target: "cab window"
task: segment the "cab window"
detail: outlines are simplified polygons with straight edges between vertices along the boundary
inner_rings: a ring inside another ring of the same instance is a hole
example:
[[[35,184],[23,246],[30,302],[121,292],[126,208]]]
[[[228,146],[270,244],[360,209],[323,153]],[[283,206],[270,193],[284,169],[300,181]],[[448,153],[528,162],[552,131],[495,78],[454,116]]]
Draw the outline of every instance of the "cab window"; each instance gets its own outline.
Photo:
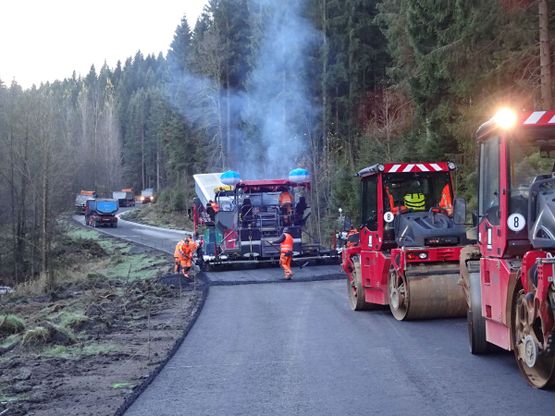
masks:
[[[493,225],[499,225],[500,221],[500,201],[499,190],[500,178],[499,155],[499,137],[493,137],[480,144],[480,179],[479,212],[480,216],[485,218]]]
[[[373,175],[362,179],[362,193],[361,197],[362,205],[362,213],[361,224],[366,226],[370,231],[376,231],[378,226],[377,219],[377,175]]]

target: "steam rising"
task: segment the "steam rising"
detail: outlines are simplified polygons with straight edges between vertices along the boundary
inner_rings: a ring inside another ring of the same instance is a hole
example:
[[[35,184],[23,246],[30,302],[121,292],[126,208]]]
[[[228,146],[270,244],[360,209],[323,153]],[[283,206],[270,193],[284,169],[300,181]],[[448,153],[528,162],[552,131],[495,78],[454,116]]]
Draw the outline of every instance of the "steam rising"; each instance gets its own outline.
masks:
[[[254,29],[262,33],[253,67],[247,77],[246,92],[224,91],[210,79],[197,76],[185,69],[174,75],[174,82],[170,83],[169,90],[175,91],[176,83],[184,87],[189,97],[187,104],[175,100],[180,94],[169,94],[174,104],[191,123],[214,126],[214,131],[220,134],[221,143],[226,143],[226,130],[220,120],[224,120],[225,103],[230,102],[231,120],[229,150],[224,156],[225,166],[214,166],[214,170],[225,167],[240,171],[243,178],[273,178],[286,177],[288,172],[306,159],[308,134],[313,130],[316,114],[315,108],[310,102],[305,79],[307,58],[319,35],[302,15],[305,2],[298,0],[249,0],[249,9],[262,13],[256,20]],[[223,105],[219,112],[212,99],[200,99],[206,91],[220,91],[219,99]],[[236,13],[247,13],[244,9]]]

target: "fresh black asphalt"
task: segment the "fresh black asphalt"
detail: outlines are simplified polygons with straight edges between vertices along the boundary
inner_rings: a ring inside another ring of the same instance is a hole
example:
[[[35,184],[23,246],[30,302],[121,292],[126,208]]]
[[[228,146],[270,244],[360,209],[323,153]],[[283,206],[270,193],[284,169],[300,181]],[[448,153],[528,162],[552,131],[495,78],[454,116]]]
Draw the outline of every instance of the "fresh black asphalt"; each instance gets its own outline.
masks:
[[[212,285],[202,312],[180,348],[156,378],[128,410],[126,415],[436,415],[555,415],[555,392],[538,391],[528,386],[518,372],[512,352],[499,351],[482,357],[472,356],[468,351],[465,319],[398,322],[387,311],[352,312],[348,307],[345,280],[227,285]],[[247,280],[281,281],[280,269],[259,269],[248,272]],[[119,229],[105,229],[108,233],[134,241],[133,232],[121,223]],[[150,234],[154,242],[136,241],[150,246],[161,245],[174,235]],[[322,274],[330,276],[338,271],[333,266],[322,266]],[[235,281],[245,280],[245,273],[238,272]],[[233,282],[233,272],[227,272],[226,281]],[[310,268],[316,275],[318,268]]]
[[[500,353],[485,357],[474,357],[469,354],[466,343],[466,323],[462,320],[443,320],[403,323],[396,322],[387,311],[353,313],[347,308],[344,281],[212,287],[202,313],[178,352],[149,387],[128,410],[127,415],[420,415],[552,415],[555,408],[555,393],[532,390],[519,376],[511,353]]]

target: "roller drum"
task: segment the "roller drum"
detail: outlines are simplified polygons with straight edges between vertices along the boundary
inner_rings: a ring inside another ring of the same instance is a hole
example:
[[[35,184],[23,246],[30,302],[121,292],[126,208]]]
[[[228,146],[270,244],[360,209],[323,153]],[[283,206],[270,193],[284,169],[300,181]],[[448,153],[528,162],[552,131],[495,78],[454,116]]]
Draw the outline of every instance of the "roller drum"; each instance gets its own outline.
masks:
[[[458,283],[459,277],[459,264],[447,264],[408,266],[405,272],[406,286],[402,292],[403,296],[398,296],[398,302],[390,302],[392,312],[396,319],[401,320],[431,319],[436,318],[465,317],[467,312],[467,305],[463,289]],[[392,285],[390,283],[390,295]]]

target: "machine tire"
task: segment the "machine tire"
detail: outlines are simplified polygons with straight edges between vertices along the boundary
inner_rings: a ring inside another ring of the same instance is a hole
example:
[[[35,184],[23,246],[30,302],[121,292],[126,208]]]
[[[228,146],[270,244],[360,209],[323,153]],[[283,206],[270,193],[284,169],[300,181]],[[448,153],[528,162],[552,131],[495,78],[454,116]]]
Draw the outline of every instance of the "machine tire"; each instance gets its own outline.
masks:
[[[360,260],[358,256],[354,256],[352,260],[354,267],[352,273],[352,280],[347,276],[347,285],[349,305],[352,311],[357,311],[366,310],[370,309],[372,305],[366,302],[364,296],[364,289],[362,283],[361,275]]]
[[[521,348],[518,345],[523,335],[534,333],[534,329],[529,327],[526,323],[527,319],[526,307],[522,305],[526,300],[524,291],[521,286],[517,285],[514,292],[511,311],[511,341],[517,365],[522,375],[531,386],[536,388],[549,390],[555,388],[555,354],[551,353],[545,354],[536,351],[537,358],[531,367],[526,362],[526,354],[534,348],[529,349],[525,346]],[[529,338],[533,335],[527,335]]]
[[[472,355],[481,355],[487,353],[489,350],[488,343],[486,340],[485,317],[484,319],[481,312],[481,301],[480,278],[480,273],[471,273],[469,281],[469,300],[470,306],[467,313],[467,317],[469,348]]]
[[[405,275],[399,276],[394,268],[391,267],[388,280],[388,289],[389,307],[391,312],[395,319],[402,321],[408,318],[410,305],[410,289]]]

